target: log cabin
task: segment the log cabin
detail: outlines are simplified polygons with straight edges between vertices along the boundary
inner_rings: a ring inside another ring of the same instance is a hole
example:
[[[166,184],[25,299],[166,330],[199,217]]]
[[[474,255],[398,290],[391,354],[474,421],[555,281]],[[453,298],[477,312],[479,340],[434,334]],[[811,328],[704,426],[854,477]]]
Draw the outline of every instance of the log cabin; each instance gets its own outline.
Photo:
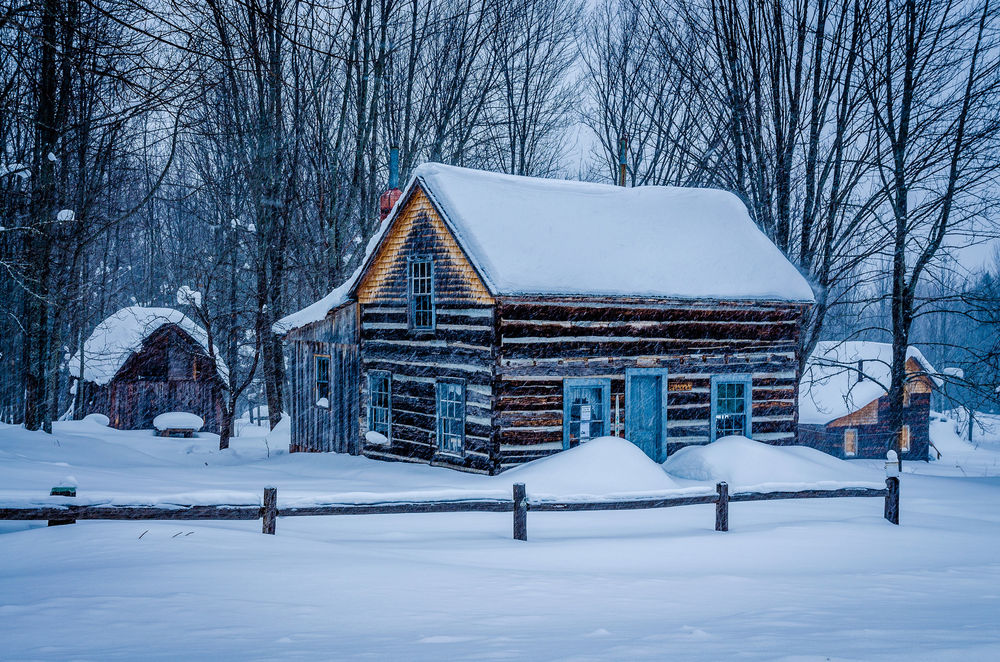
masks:
[[[177,411],[193,413],[205,420],[204,430],[216,433],[220,431],[224,392],[228,387],[228,371],[217,350],[210,354],[207,332],[180,312],[169,308],[130,306],[118,311],[100,323],[71,361],[72,390],[76,397],[75,417],[80,418],[92,413],[108,415],[111,426],[120,429],[147,429],[153,427],[153,419],[159,414]]]
[[[291,451],[340,451],[386,460],[420,462],[489,474],[608,435],[625,436],[658,463],[678,449],[736,433],[777,445],[797,442],[798,352],[801,321],[814,297],[804,277],[754,224],[737,196],[718,190],[663,187],[632,188],[504,175],[432,163],[419,166],[372,238],[359,268],[346,282],[318,302],[277,322],[275,331],[286,335],[290,371]]]
[[[861,341],[823,341],[818,344],[808,359],[800,387],[800,443],[813,447],[840,458],[885,458],[887,450],[893,449],[905,460],[928,460],[931,446],[929,435],[930,402],[933,389],[942,384],[933,367],[916,347],[909,346],[905,365],[907,378],[904,387],[904,423],[900,434],[894,438],[888,424],[890,370],[892,357],[892,345],[885,343]]]

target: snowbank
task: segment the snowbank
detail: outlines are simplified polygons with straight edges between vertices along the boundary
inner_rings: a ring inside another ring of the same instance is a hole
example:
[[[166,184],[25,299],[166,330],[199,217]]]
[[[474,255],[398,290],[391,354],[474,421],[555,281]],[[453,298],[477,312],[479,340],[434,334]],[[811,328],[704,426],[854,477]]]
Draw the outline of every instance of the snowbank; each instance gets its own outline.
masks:
[[[168,412],[159,415],[154,418],[153,425],[158,430],[173,429],[198,431],[204,426],[204,422],[202,418],[192,413],[182,412]]]
[[[600,437],[569,450],[511,469],[494,479],[509,485],[518,482],[524,483],[529,496],[568,498],[603,498],[659,492],[678,489],[678,485],[654,462],[632,443],[617,437]]]
[[[110,421],[109,417],[103,414],[99,413],[92,413],[81,419],[86,422],[93,423],[105,427],[110,425]]]
[[[680,450],[665,461],[662,467],[671,475],[689,480],[718,482],[723,481],[729,483],[731,491],[739,490],[770,491],[808,489],[831,489],[848,486],[884,487],[884,475],[877,471],[833,457],[818,450],[801,446],[773,446],[738,436],[729,436],[703,446],[693,446]]]

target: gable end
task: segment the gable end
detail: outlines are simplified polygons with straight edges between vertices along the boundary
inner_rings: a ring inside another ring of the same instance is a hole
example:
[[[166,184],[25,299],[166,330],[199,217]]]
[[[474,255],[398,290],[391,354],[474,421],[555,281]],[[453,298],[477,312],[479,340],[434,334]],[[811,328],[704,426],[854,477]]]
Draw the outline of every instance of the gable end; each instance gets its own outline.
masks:
[[[445,305],[493,305],[494,299],[430,200],[418,184],[405,201],[358,285],[356,289],[356,299],[361,304],[396,304],[405,301],[407,293],[407,265],[409,257],[424,256],[434,258],[435,296],[438,302]]]

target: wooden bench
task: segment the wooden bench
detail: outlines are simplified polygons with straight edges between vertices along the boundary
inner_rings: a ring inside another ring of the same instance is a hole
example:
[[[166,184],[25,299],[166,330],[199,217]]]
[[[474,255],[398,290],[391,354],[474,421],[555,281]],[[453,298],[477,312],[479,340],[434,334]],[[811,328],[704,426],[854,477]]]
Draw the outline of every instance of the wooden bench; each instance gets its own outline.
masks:
[[[169,437],[192,438],[195,432],[195,430],[188,428],[167,428],[157,431],[156,436],[163,437]]]

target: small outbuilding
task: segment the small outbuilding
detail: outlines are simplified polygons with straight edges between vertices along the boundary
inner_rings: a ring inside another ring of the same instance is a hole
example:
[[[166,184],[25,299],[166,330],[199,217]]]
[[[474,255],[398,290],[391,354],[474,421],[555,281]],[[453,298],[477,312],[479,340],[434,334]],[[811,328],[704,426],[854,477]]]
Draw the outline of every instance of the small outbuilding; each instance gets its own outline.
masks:
[[[224,392],[228,387],[228,371],[217,350],[210,350],[206,331],[179,311],[168,308],[133,306],[121,309],[100,323],[71,361],[71,374],[77,391],[75,417],[80,418],[93,413],[108,415],[111,426],[120,429],[152,429],[155,416],[168,412],[188,412],[204,419],[204,430],[219,433],[221,424]]]
[[[928,460],[930,450],[929,426],[931,393],[941,382],[934,369],[918,349],[911,346],[907,350],[903,426],[899,439],[893,439],[888,424],[890,370],[892,358],[892,346],[887,343],[860,341],[824,341],[817,344],[807,363],[799,390],[800,410],[799,438],[801,443],[841,458],[884,458],[888,449],[895,449],[905,460]]]
[[[325,298],[275,324],[275,331],[286,334],[290,367],[291,451],[347,451],[381,459],[427,463],[489,474],[608,435],[626,437],[657,462],[679,448],[737,434],[774,444],[796,443],[799,329],[814,296],[806,280],[751,220],[744,204],[733,194],[717,190],[664,187],[625,187],[504,175],[432,163],[420,166],[371,240],[358,272]]]

